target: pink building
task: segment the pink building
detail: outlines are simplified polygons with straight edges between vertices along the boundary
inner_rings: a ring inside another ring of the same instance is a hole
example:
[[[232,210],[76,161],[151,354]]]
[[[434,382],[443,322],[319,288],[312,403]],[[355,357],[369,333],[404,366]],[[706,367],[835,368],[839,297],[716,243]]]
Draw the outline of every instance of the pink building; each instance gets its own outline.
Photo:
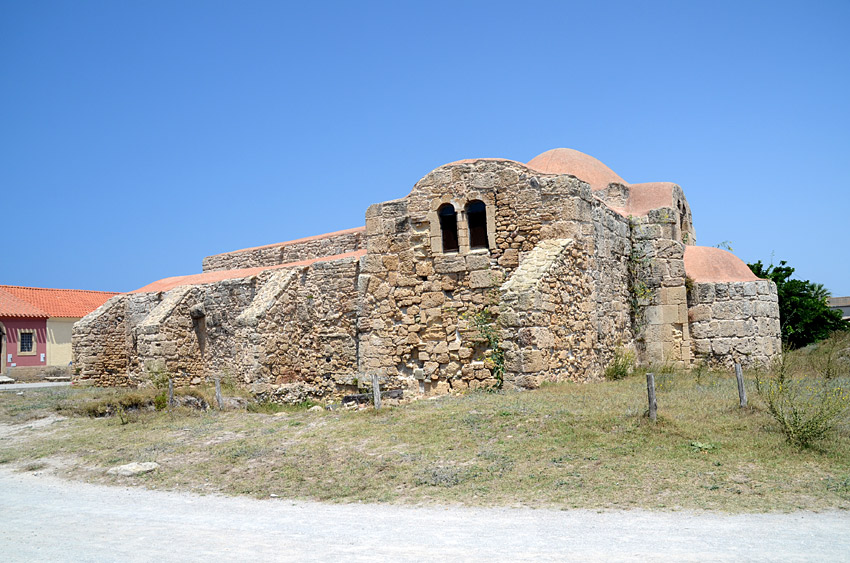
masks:
[[[0,285],[0,373],[6,374],[12,368],[32,368],[68,365],[71,361],[71,334],[74,323],[103,304],[117,293],[81,290],[51,289]]]

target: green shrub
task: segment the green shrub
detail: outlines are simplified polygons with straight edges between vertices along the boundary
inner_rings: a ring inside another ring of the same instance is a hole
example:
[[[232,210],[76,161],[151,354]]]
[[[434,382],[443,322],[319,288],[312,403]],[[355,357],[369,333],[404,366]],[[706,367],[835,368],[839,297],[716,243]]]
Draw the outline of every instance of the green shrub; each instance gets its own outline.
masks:
[[[763,384],[764,396],[768,411],[776,421],[789,442],[801,448],[811,447],[814,443],[826,437],[840,421],[850,406],[850,394],[846,388],[833,380],[829,381],[811,377],[803,379],[791,379],[787,375],[782,378],[774,378]]]
[[[154,396],[153,402],[154,406],[157,411],[165,410],[168,405],[166,392],[163,391]]]
[[[628,376],[634,371],[635,363],[635,355],[633,351],[621,348],[616,348],[612,360],[605,369],[604,375],[607,380],[617,380],[622,379]]]

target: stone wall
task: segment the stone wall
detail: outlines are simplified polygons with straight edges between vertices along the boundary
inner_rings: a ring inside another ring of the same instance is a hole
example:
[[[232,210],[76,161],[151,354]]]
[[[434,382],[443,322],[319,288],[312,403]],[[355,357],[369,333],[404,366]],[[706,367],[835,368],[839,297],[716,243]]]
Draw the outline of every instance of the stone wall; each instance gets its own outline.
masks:
[[[267,394],[270,399],[288,402],[299,402],[311,397],[325,398],[357,390],[357,319],[358,299],[357,278],[360,259],[350,258],[316,263],[307,268],[278,272],[262,289],[250,307],[239,315],[237,337],[247,347],[243,365],[252,367],[242,371],[243,382],[252,384],[255,392]]]
[[[694,283],[689,295],[689,315],[695,360],[730,367],[737,362],[745,366],[768,365],[781,354],[781,337],[777,291],[774,282],[767,280],[743,282]]]
[[[136,348],[136,338],[132,329],[158,304],[161,297],[159,294],[123,294],[114,297],[75,324],[72,339],[75,373],[74,382],[89,382],[103,386],[117,386],[138,385],[138,380],[130,375],[135,371],[131,366],[138,365],[139,360]]]
[[[632,246],[629,258],[631,272],[630,286],[632,294],[632,315],[637,336],[638,360],[644,364],[667,364],[687,368],[691,361],[691,350],[685,282],[684,244],[675,240],[677,225],[674,213],[668,207],[649,212],[645,217],[631,218],[631,230]]]
[[[317,258],[334,256],[363,249],[364,227],[357,228],[276,244],[235,251],[206,257],[203,261],[203,272],[211,271],[226,270],[273,266]]]
[[[159,374],[167,374],[179,385],[197,384],[214,377],[225,377],[249,385],[266,385],[260,390],[282,400],[326,396],[353,385],[357,372],[356,316],[358,295],[357,280],[359,256],[319,262],[306,266],[265,271],[258,275],[199,285],[179,286],[165,293],[139,293],[117,296],[79,323],[74,331],[75,364],[82,367],[74,379],[79,382],[87,380],[99,385],[143,385]]]
[[[210,377],[238,377],[248,367],[242,360],[243,346],[236,338],[236,319],[240,311],[250,305],[257,291],[270,274],[266,273],[260,276],[225,280],[216,283],[193,286],[181,286],[165,293],[159,304],[131,330],[135,336],[137,364],[131,367],[131,376],[141,381],[150,378],[151,374],[162,372],[170,374],[178,385],[198,384]]]
[[[594,379],[597,375],[596,367],[605,367],[613,356],[614,351],[619,348],[635,349],[635,336],[630,304],[631,300],[630,279],[628,266],[631,247],[629,220],[619,215],[611,213],[603,207],[593,209],[593,237],[580,243],[587,247],[589,266],[585,273],[593,279],[593,305],[595,315],[590,326],[584,328],[595,333],[596,357],[587,378]]]
[[[583,310],[576,323],[591,334],[577,339],[572,322],[548,335],[543,335],[544,316],[552,317],[552,311],[523,310],[502,332],[504,345],[511,349],[505,382],[519,386],[536,385],[541,376],[540,365],[556,365],[556,377],[592,378],[599,374],[599,366],[617,345],[630,346],[633,338],[629,316],[626,257],[629,246],[629,223],[591,195],[588,185],[568,175],[537,175],[517,163],[481,161],[443,166],[422,179],[405,199],[370,206],[366,218],[367,253],[361,275],[360,372],[377,372],[395,385],[436,393],[491,384],[493,376],[470,319],[486,310],[499,319],[504,294],[511,286],[503,286],[527,260],[540,260],[538,245],[545,240],[582,240],[579,255],[568,260],[579,270],[568,273],[566,263],[543,268],[564,277],[563,281],[544,276],[533,290],[539,303],[555,299],[567,312],[555,314],[559,323],[578,306],[564,301],[582,294]],[[439,225],[434,216],[441,205],[448,203],[462,211],[470,200],[486,203],[489,249],[470,249],[463,213],[458,216],[459,252],[442,252]],[[512,329],[526,328],[523,338],[538,338],[526,358],[511,343],[518,338]],[[587,351],[584,342],[592,342],[600,349],[587,366],[574,359]],[[565,294],[559,301],[553,294],[556,288]],[[529,263],[527,269],[542,273]],[[579,366],[588,368],[581,376]]]
[[[544,381],[583,380],[598,378],[601,373],[599,333],[595,329],[597,312],[593,298],[594,280],[587,274],[591,260],[585,249],[570,239],[543,240],[524,259],[514,274],[501,288],[502,293],[499,310],[508,376],[505,380],[519,387],[534,388]]]

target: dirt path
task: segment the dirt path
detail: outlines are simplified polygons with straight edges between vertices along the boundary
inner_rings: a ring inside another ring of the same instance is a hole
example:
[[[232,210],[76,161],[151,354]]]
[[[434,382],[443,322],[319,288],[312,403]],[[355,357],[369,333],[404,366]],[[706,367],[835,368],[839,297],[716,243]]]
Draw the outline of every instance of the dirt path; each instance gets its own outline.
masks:
[[[61,416],[48,416],[48,417],[36,419],[20,424],[12,424],[0,423],[0,440],[10,440],[17,436],[24,435],[28,431],[45,428],[59,421],[67,419]]]
[[[382,505],[331,505],[275,499],[259,500],[100,486],[60,480],[44,473],[28,474],[0,468],[0,553],[5,561],[333,561],[534,561],[557,560],[590,561],[636,561],[652,559],[686,561],[850,561],[850,514],[837,512],[754,515],[730,515],[686,513],[612,512],[386,506]]]

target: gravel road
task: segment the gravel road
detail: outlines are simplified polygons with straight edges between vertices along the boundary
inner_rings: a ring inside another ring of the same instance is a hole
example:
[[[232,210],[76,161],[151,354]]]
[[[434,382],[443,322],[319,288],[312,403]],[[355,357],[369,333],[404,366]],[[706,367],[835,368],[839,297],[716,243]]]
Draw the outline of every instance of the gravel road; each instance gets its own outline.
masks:
[[[850,514],[841,512],[743,515],[680,512],[656,513],[641,511],[612,512],[540,510],[503,508],[413,507],[356,504],[334,505],[278,499],[258,500],[94,485],[61,480],[44,473],[16,473],[4,467],[0,471],[0,556],[5,561],[289,561],[639,561],[651,559],[669,561],[850,561]]]
[[[31,389],[51,387],[67,387],[71,386],[71,382],[38,382],[34,383],[8,383],[0,385],[0,391],[19,391]]]

